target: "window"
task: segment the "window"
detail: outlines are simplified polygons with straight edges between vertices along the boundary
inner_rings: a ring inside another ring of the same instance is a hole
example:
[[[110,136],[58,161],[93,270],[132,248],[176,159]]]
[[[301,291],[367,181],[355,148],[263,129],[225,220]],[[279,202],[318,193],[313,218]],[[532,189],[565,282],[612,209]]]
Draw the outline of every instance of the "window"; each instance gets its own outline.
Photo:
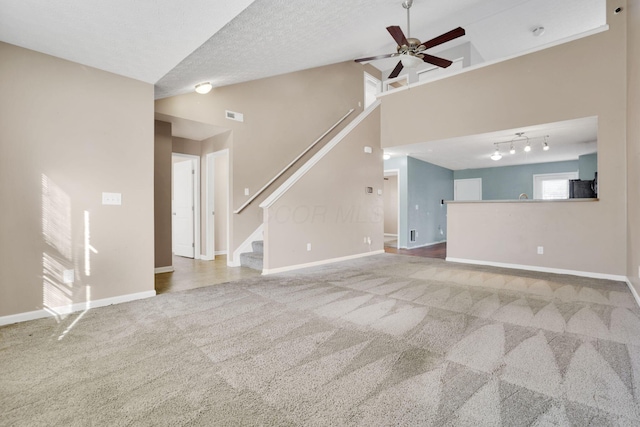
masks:
[[[533,175],[534,199],[550,200],[565,199],[569,199],[569,179],[578,179],[578,172],[568,172],[566,173],[541,174]]]

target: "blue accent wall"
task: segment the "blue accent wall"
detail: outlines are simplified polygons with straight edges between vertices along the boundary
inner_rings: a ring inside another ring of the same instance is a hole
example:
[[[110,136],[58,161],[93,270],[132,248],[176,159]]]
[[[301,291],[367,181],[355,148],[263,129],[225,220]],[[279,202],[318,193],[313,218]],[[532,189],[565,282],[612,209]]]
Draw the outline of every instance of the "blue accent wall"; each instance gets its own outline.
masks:
[[[521,193],[526,193],[531,200],[533,197],[533,175],[540,174],[567,172],[577,172],[579,167],[578,160],[570,161],[543,163],[499,167],[476,169],[457,170],[453,172],[454,179],[482,178],[482,192],[483,200],[511,200],[518,199]]]
[[[597,152],[592,154],[584,155],[578,157],[579,173],[579,179],[584,180],[593,180],[597,171]]]
[[[447,218],[447,205],[440,201],[445,200],[453,200],[453,171],[448,169],[425,162],[408,156],[408,230],[416,229],[418,234],[415,242],[407,242],[407,248],[422,246],[446,240]],[[407,232],[407,241],[409,236]]]
[[[446,233],[447,229],[446,216],[447,208],[446,204],[441,204],[441,200],[453,200],[453,171],[410,157],[396,157],[385,161],[384,166],[385,170],[399,169],[399,202],[400,206],[399,219],[400,226],[398,240],[399,247],[404,248],[417,247],[446,240]],[[418,235],[415,242],[410,242],[409,235],[411,229],[416,230]],[[419,209],[414,209],[417,204]]]

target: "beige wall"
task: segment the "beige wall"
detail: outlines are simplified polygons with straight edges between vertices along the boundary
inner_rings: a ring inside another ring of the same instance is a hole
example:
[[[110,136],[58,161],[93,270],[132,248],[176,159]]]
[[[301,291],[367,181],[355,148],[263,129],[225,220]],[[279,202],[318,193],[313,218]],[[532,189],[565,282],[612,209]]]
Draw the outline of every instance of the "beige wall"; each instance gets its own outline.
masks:
[[[595,203],[479,204],[451,204],[448,211],[448,257],[622,275],[626,274],[626,113],[626,19],[624,14],[612,15],[614,7],[627,5],[624,1],[609,2],[607,7],[609,30],[592,36],[414,88],[394,95],[383,97],[382,138],[383,147],[482,133],[590,116],[599,116],[598,144],[600,201]],[[536,246],[545,246],[545,255],[536,255]]]
[[[171,224],[172,220],[171,209],[172,167],[172,147],[171,124],[159,121],[155,121],[154,166],[154,228],[155,268],[172,266],[172,241]]]
[[[628,231],[627,250],[627,275],[636,290],[640,295],[640,281],[639,277],[640,259],[640,119],[640,0],[628,0],[627,14],[628,24],[627,55],[628,67],[627,71],[628,85],[627,136],[627,193],[628,201],[627,227]]]
[[[0,218],[0,317],[43,309],[43,294],[51,305],[86,302],[88,288],[93,300],[154,291],[154,207],[153,86],[144,83],[0,42],[0,198],[2,204]],[[101,204],[101,192],[121,192],[122,206],[105,206]],[[62,270],[74,270],[74,285],[63,283]],[[95,251],[88,250],[86,239]]]
[[[356,116],[362,109],[358,104],[363,102],[364,94],[363,71],[371,72],[370,68],[351,61],[214,89],[207,95],[192,93],[156,101],[156,112],[231,129],[231,211],[239,208],[250,196],[243,195],[246,187],[252,195],[258,190],[340,118],[352,108],[356,110],[349,120]],[[233,214],[230,247],[231,252],[241,244],[262,222],[262,210],[257,206],[270,193],[266,192],[241,214]],[[225,109],[244,114],[244,122],[236,122],[225,118]],[[286,176],[271,188],[275,189]]]
[[[265,212],[265,247],[264,266],[266,270],[286,267],[366,253],[383,249],[383,197],[376,193],[383,188],[383,166],[379,127],[380,114],[377,108]],[[364,154],[364,146],[373,147],[373,154]],[[373,194],[365,194],[365,187],[373,187]],[[372,241],[370,245],[364,242],[364,237],[370,237]],[[307,250],[307,243],[311,243],[311,251]]]
[[[396,175],[385,177],[383,190],[384,192],[384,234],[398,234],[398,176]]]

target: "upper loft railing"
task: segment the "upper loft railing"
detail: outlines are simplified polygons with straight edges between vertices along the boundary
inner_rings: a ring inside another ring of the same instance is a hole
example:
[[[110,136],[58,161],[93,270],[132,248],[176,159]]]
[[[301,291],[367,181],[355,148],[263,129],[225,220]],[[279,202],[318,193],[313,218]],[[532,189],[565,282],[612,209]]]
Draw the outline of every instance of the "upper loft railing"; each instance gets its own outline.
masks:
[[[259,190],[241,206],[236,211],[235,209],[234,214],[238,214],[241,212],[258,197],[272,184],[285,173],[299,160],[340,124],[350,115],[356,110],[351,109],[341,118],[318,138],[313,143],[294,159],[277,174]]]

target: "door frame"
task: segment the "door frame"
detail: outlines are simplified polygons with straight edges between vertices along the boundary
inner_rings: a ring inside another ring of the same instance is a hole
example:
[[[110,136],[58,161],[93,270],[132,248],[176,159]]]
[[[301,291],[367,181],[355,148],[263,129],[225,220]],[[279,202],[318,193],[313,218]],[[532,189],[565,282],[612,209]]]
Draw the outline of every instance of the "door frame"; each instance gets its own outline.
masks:
[[[191,160],[194,173],[193,174],[193,183],[194,217],[194,259],[201,259],[200,238],[200,233],[201,229],[200,224],[200,156],[180,153],[172,152],[172,157],[182,157],[186,159]],[[173,187],[173,160],[172,162],[171,173],[172,185]],[[173,201],[173,193],[172,196],[172,203]],[[173,221],[171,226],[173,228]]]
[[[368,108],[366,104],[367,84],[367,82],[372,82],[376,84],[377,91],[376,96],[382,93],[382,81],[379,79],[373,76],[365,71],[364,74],[364,96],[363,105],[364,109]]]
[[[215,211],[214,191],[210,191],[212,186],[215,185],[213,174],[215,170],[215,158],[225,156],[227,160],[227,168],[228,172],[227,181],[227,209],[226,232],[226,251],[227,257],[229,256],[230,228],[231,211],[230,192],[230,150],[227,148],[215,152],[207,153],[205,157],[205,170],[206,178],[205,183],[206,193],[205,207],[206,205],[205,236],[205,253],[201,258],[204,260],[214,260],[216,255],[215,248],[215,242],[214,237],[215,227],[214,216],[209,214],[213,209]]]
[[[400,228],[401,216],[401,197],[400,192],[401,184],[400,182],[401,178],[400,169],[393,168],[395,169],[384,169],[383,176],[386,176],[387,173],[394,174],[397,178],[397,190],[396,188],[397,194],[397,249],[401,249],[400,242],[400,237],[402,233]],[[385,228],[383,223],[383,229]],[[383,234],[384,234],[384,230],[383,230]]]

